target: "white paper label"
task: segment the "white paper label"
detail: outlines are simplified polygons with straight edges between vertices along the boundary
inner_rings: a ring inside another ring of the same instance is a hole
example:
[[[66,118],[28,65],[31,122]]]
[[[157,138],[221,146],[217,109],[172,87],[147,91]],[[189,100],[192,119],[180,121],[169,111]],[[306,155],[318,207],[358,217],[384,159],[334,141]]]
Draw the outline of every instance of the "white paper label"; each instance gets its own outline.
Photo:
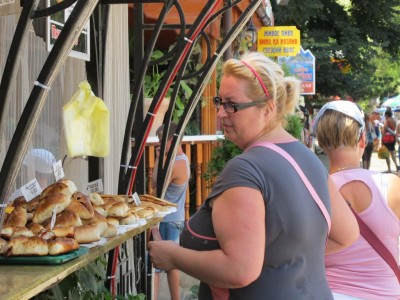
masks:
[[[137,193],[135,192],[132,196],[134,201],[136,205],[136,206],[140,206],[141,205],[141,201]]]
[[[34,179],[33,179],[29,182],[23,186],[22,186],[20,190],[28,203],[30,201],[42,193],[42,189],[39,184],[35,177]]]
[[[93,193],[99,193],[99,194],[103,193],[103,186],[102,179],[100,179],[87,183],[85,188],[84,190],[88,193],[86,194]]]
[[[57,212],[58,204],[54,207],[52,214],[50,228],[51,231],[53,229],[55,225]]]
[[[54,175],[57,182],[58,181],[63,178],[65,177],[65,176],[62,165],[62,161],[60,160],[53,164]]]

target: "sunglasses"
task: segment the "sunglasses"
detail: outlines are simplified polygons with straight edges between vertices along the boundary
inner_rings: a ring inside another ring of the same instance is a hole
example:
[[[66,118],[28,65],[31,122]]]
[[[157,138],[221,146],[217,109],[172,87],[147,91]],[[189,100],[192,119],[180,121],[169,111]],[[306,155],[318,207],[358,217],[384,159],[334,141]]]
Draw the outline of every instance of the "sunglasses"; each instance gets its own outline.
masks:
[[[224,102],[222,102],[222,98],[218,96],[214,96],[216,97],[213,97],[213,101],[215,108],[216,106],[217,111],[221,106],[222,105],[226,113],[235,113],[240,110],[255,106],[262,103],[267,103],[264,101],[256,101],[245,103],[235,103],[230,101]]]

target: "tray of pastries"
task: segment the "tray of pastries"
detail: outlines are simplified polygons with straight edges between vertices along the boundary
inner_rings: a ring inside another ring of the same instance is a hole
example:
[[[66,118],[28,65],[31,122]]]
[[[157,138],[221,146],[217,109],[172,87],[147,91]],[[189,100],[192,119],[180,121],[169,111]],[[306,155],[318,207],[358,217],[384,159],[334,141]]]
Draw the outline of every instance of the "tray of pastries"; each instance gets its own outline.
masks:
[[[128,230],[146,224],[147,220],[156,217],[162,217],[177,210],[176,205],[165,200],[149,195],[140,195],[141,204],[137,206],[132,196],[118,195],[103,195],[96,193],[84,194],[78,191],[73,181],[67,179],[63,179],[43,189],[42,194],[28,202],[22,197],[16,198],[7,208],[0,235],[0,263],[17,263],[24,264],[32,263],[49,264],[62,263],[80,255],[84,252],[84,246],[92,247]],[[13,257],[17,259],[9,259]]]

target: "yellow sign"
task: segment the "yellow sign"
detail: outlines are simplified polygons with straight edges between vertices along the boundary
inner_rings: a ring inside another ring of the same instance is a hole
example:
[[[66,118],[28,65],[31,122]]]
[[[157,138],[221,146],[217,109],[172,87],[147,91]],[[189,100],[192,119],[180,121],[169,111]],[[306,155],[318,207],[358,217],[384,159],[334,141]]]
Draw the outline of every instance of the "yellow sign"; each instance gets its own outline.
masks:
[[[275,26],[273,27],[263,27],[258,31],[258,35],[257,50],[263,53],[268,56],[296,56],[300,51],[300,31],[294,26]]]

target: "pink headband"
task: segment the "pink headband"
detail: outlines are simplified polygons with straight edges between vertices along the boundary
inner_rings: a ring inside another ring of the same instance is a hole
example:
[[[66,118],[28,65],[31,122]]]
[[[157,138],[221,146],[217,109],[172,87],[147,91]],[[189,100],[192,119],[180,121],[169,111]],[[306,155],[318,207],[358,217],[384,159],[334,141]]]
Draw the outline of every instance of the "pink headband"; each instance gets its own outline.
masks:
[[[270,99],[270,95],[267,88],[266,87],[264,83],[259,75],[253,67],[252,67],[247,63],[243,61],[240,61],[249,69],[250,69],[254,76],[256,77],[260,84],[264,92],[268,99]]]

